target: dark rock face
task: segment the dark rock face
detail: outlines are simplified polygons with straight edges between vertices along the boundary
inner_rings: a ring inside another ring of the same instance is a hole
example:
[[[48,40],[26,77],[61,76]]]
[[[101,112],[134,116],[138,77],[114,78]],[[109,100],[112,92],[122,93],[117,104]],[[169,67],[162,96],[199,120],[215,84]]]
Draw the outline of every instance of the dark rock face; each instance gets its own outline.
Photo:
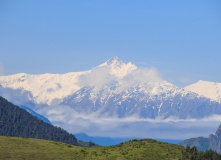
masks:
[[[220,125],[215,134],[216,137],[220,137],[221,139],[221,125]]]
[[[214,138],[212,139],[211,139],[214,144],[215,144],[216,148],[215,150],[220,153],[221,153],[221,124],[215,134]]]
[[[208,138],[201,137],[188,139],[183,141],[178,144],[184,146],[190,145],[189,146],[191,147],[196,146],[198,150],[204,150],[202,151],[208,150],[210,149],[215,150],[219,153],[221,153],[221,125],[220,125],[215,134],[216,135],[210,134]]]

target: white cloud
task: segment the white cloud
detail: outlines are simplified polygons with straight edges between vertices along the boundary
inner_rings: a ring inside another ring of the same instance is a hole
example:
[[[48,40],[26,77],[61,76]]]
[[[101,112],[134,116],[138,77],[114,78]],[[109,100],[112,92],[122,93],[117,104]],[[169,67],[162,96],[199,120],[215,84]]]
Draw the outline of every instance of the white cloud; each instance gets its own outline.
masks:
[[[110,83],[112,81],[116,78],[114,75],[110,75],[110,69],[108,67],[104,66],[100,67],[97,67],[92,69],[91,72],[84,75],[80,76],[78,81],[78,85],[82,87],[85,86],[90,85],[88,86],[93,86],[97,88],[99,88],[106,84]]]
[[[127,85],[131,85],[140,84],[140,83],[142,84],[146,82],[152,81],[156,81],[154,82],[161,80],[159,72],[154,68],[139,68],[135,70],[134,70],[130,73],[124,77],[120,80],[123,83],[121,84]]]
[[[154,82],[161,81],[160,74],[155,68],[140,68],[133,70],[124,76],[123,77],[119,76],[119,77],[113,74],[111,74],[110,68],[106,66],[101,66],[103,67],[97,67],[92,69],[91,72],[88,73],[79,77],[78,84],[80,87],[87,86],[93,86],[95,91],[99,91],[100,88],[108,84],[115,82],[119,83],[122,89],[140,84],[142,84],[149,81]]]
[[[54,106],[49,112],[48,107],[38,111],[40,111],[43,113],[47,112],[46,116],[53,124],[61,127],[67,130],[72,133],[84,132],[91,136],[122,137],[133,137],[148,138],[171,139],[185,139],[189,138],[202,136],[207,137],[211,134],[214,134],[220,123],[221,115],[215,115],[201,119],[179,119],[174,117],[170,117],[166,119],[159,118],[154,120],[155,119],[141,119],[134,116],[123,118],[110,117],[108,118],[98,118],[97,113],[86,115],[77,113],[75,110],[68,106]]]

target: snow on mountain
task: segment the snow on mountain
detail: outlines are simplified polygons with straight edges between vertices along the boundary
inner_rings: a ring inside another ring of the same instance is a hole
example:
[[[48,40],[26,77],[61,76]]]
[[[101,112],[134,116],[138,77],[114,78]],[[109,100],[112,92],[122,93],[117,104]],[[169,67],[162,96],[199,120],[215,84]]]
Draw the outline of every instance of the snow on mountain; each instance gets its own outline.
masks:
[[[138,68],[136,67],[138,66],[136,66],[130,62],[127,64],[123,63],[119,58],[115,56],[116,57],[114,57],[110,59],[106,62],[98,66],[99,67],[106,67],[106,66],[110,69],[110,73],[111,75],[115,75],[117,77],[123,78],[121,77],[123,77],[132,71]]]
[[[32,94],[33,98],[33,101],[38,104],[41,103],[45,103],[50,104],[53,100],[57,98],[60,99],[71,94],[81,88],[77,85],[78,77],[81,75],[86,73],[89,72],[89,71],[86,72],[82,72],[62,74],[51,74],[33,75],[22,73],[14,75],[6,76],[0,76],[0,85],[5,88],[9,88],[17,90],[18,89],[26,91],[28,91]]]
[[[108,72],[108,74],[116,76],[121,78],[131,71],[136,69],[137,67],[131,63],[126,64],[124,63],[116,57],[114,57],[109,60],[101,65],[91,70],[82,72],[73,72],[65,74],[48,74],[50,73],[39,75],[33,75],[22,73],[17,74],[8,76],[0,76],[0,85],[5,88],[8,88],[17,90],[19,89],[24,91],[28,91],[32,94],[34,102],[38,104],[42,103],[45,104],[45,103],[50,105],[54,100],[60,100],[67,96],[72,94],[81,88],[86,85],[90,85],[91,81],[95,81],[98,85],[100,83],[98,75],[94,75],[94,77],[87,77],[92,75],[89,73],[96,71],[99,75],[103,76],[103,74],[97,72]],[[84,77],[86,77],[87,79],[85,83],[82,83]]]
[[[75,113],[85,115],[96,114],[97,117],[116,117],[120,118],[134,116],[141,118],[149,118],[153,119],[160,118],[167,118],[171,116],[182,118],[201,118],[213,114],[221,114],[221,105],[215,102],[211,102],[208,98],[201,96],[186,89],[181,88],[163,80],[159,75],[157,70],[153,68],[138,68],[131,63],[126,64],[116,57],[114,57],[106,62],[88,71],[80,72],[73,72],[65,74],[51,74],[33,75],[22,73],[9,76],[0,76],[0,96],[2,96],[8,92],[14,96],[10,100],[16,104],[17,100],[16,95],[21,95],[18,97],[24,97],[30,101],[26,103],[22,101],[17,105],[26,105],[34,110],[41,109],[41,114],[44,115],[54,116],[56,114],[64,119],[69,119]],[[68,106],[70,110],[66,111],[64,108]],[[55,112],[55,106],[59,108]],[[34,103],[37,107],[33,106],[32,103]],[[213,106],[213,110],[211,110],[211,106]],[[44,110],[43,107],[39,105],[44,105]]]
[[[219,83],[204,81],[201,80],[197,82],[184,88],[187,92],[188,91],[194,92],[202,96],[209,98],[214,101],[221,103],[221,83]]]

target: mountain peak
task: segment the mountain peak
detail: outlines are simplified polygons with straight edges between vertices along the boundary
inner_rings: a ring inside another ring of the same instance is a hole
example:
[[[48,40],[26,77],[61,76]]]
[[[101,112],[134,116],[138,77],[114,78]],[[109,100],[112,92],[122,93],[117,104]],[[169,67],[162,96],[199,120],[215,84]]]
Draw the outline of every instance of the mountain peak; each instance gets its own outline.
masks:
[[[110,73],[117,76],[118,77],[122,77],[126,75],[133,70],[137,69],[137,66],[136,66],[130,62],[127,64],[126,64],[116,56],[114,56],[104,63],[98,66],[99,67],[108,67],[110,69]]]
[[[122,60],[121,60],[116,56],[115,56],[111,58],[107,61],[107,64],[111,64],[116,63],[114,64],[119,63],[123,63]]]
[[[194,92],[202,96],[209,98],[214,101],[221,103],[221,83],[205,81],[201,80],[199,80],[199,81],[186,87],[185,86],[185,90],[189,91]]]
[[[126,64],[122,62],[124,61],[120,60],[117,56],[115,56],[109,59],[109,60],[104,63],[98,66],[100,67],[104,66],[108,66],[115,67],[113,66],[117,67],[120,67]]]

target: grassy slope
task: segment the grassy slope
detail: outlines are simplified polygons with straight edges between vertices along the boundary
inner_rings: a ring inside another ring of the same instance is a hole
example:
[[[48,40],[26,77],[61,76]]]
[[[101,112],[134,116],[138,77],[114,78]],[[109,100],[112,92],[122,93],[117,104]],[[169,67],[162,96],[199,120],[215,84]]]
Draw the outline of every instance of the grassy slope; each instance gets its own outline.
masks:
[[[123,143],[119,145],[107,147],[91,148],[85,148],[57,142],[45,140],[37,139],[26,138],[8,137],[0,136],[0,159],[15,159],[17,160],[22,159],[26,159],[30,160],[35,159],[39,159],[43,160],[45,159],[49,160],[60,159],[64,160],[67,159],[81,160],[86,159],[108,159],[112,160],[117,159],[117,160],[130,159],[140,159],[138,160],[146,159],[155,160],[160,159],[178,159],[181,157],[181,153],[184,148],[181,146],[170,144],[149,139],[145,139],[137,141],[131,141]]]

